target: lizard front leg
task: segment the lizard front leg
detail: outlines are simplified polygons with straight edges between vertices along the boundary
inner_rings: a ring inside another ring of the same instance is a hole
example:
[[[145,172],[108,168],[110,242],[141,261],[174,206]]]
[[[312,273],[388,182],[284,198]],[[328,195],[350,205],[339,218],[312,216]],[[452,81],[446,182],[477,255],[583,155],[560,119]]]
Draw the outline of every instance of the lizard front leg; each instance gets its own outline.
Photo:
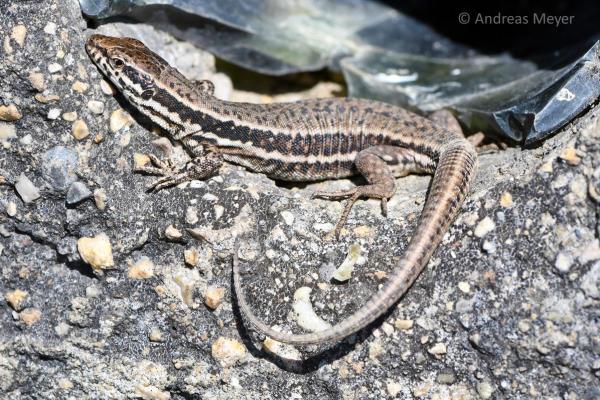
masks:
[[[148,189],[157,191],[167,187],[173,186],[183,182],[198,179],[205,179],[215,174],[222,164],[223,160],[222,156],[219,152],[211,151],[200,155],[191,160],[182,168],[176,169],[169,160],[166,162],[162,161],[152,154],[149,155],[150,159],[154,165],[153,167],[146,166],[133,168],[135,172],[142,172],[154,175],[158,175],[162,177],[149,184]]]

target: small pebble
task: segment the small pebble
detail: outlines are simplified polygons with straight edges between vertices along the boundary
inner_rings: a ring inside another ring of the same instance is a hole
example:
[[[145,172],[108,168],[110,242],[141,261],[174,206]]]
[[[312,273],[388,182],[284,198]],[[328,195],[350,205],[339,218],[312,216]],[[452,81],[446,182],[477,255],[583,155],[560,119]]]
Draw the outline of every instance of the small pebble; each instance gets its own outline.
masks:
[[[560,153],[559,158],[567,162],[567,164],[571,165],[572,166],[576,166],[580,164],[581,163],[581,159],[577,154],[577,152],[575,148],[570,147],[565,149]]]
[[[62,115],[63,120],[70,122],[74,122],[77,118],[77,112],[75,111],[71,111],[73,112],[67,112]]]
[[[152,261],[147,257],[143,256],[135,263],[129,263],[128,277],[134,279],[148,279],[154,275],[154,265]]]
[[[470,284],[467,282],[462,281],[458,283],[458,287],[461,292],[465,293],[469,293],[470,291]]]
[[[570,269],[572,265],[574,260],[573,259],[569,254],[562,252],[560,252],[557,256],[556,260],[555,261],[555,266],[557,270],[563,273],[567,273]]]
[[[211,346],[211,351],[212,357],[220,363],[224,367],[229,367],[234,365],[246,356],[246,348],[241,343],[236,340],[223,337],[219,337]]]
[[[12,30],[11,36],[14,41],[21,47],[24,45],[27,33],[27,28],[23,25],[16,25]]]
[[[392,335],[394,331],[394,327],[390,324],[386,322],[384,322],[381,326],[381,328],[386,335],[388,336]]]
[[[333,275],[334,279],[340,282],[344,282],[350,279],[352,273],[355,265],[360,263],[362,256],[362,249],[359,244],[355,243],[350,246],[348,253],[346,257],[342,263],[335,271]]]
[[[12,202],[8,202],[6,205],[6,212],[8,216],[13,217],[17,214],[17,207],[16,203]]]
[[[10,55],[12,54],[14,50],[12,46],[11,47],[10,38],[5,36],[3,44],[4,53],[8,55]]]
[[[182,232],[172,225],[169,225],[165,230],[165,235],[167,239],[175,241],[180,239],[183,237]]]
[[[115,92],[114,88],[111,83],[110,83],[103,79],[103,80],[100,81],[100,87],[102,92],[106,95],[107,95],[111,96],[115,94]]]
[[[267,336],[263,342],[263,349],[268,352],[275,355],[284,360],[292,360],[301,361],[302,357],[301,353],[297,349],[290,345],[284,344],[280,342],[274,340],[268,337]]]
[[[36,323],[41,319],[41,315],[42,315],[40,310],[36,308],[29,308],[24,310],[19,314],[21,321],[26,324],[24,325],[30,326],[34,325]]]
[[[184,262],[190,267],[196,267],[198,264],[200,255],[197,249],[193,248],[192,249],[188,249],[184,250]]]
[[[490,241],[485,240],[482,245],[482,248],[486,253],[491,254],[495,253],[497,249],[497,245],[493,242],[488,242]]]
[[[51,73],[55,73],[61,71],[63,67],[60,64],[56,63],[52,63],[48,65],[48,71]]]
[[[111,113],[109,124],[110,130],[113,134],[124,128],[126,128],[132,125],[134,121],[132,117],[128,113],[122,109],[117,109]]]
[[[86,237],[80,238],[77,242],[77,247],[81,257],[85,262],[89,264],[95,269],[106,269],[114,266],[112,251],[112,248],[108,237],[105,233],[101,233],[94,237]]]
[[[527,332],[531,329],[531,326],[529,322],[525,320],[520,320],[518,323],[518,329],[522,332],[526,333]]]
[[[504,192],[501,196],[500,201],[500,205],[505,208],[511,208],[513,205],[513,200],[512,196],[510,192]]]
[[[439,384],[451,385],[456,381],[456,377],[455,374],[451,371],[443,371],[438,374],[436,380]]]
[[[57,381],[58,387],[63,390],[69,390],[73,388],[74,387],[74,383],[70,380],[67,378],[59,378]]]
[[[92,195],[91,191],[87,187],[83,182],[78,181],[71,184],[67,192],[66,203],[71,205],[78,203],[83,200],[91,197]]]
[[[9,104],[8,106],[0,105],[0,120],[6,121],[10,122],[18,120],[22,118],[22,115],[14,104]]]
[[[478,223],[474,230],[474,235],[479,238],[483,237],[495,229],[496,226],[494,222],[491,218],[487,217],[485,217]]]
[[[78,93],[83,93],[87,91],[89,87],[89,85],[83,82],[79,81],[75,81],[72,86],[72,90]]]
[[[45,89],[45,85],[44,76],[42,73],[38,72],[31,72],[28,77],[28,79],[33,88],[37,90],[39,92],[43,92]]]
[[[106,192],[103,188],[99,188],[99,189],[94,190],[93,194],[94,200],[96,207],[100,210],[104,210],[106,207],[106,203],[107,197]]]
[[[78,160],[78,156],[75,150],[61,146],[56,146],[45,152],[42,157],[41,169],[44,180],[50,184],[53,189],[60,191],[66,190],[77,178],[76,171]]]
[[[69,332],[71,328],[69,327],[71,326],[64,322],[59,322],[54,328],[55,333],[59,336],[62,337],[66,336]]]
[[[285,223],[289,226],[291,226],[293,223],[295,218],[293,214],[289,211],[286,210],[281,212],[281,215]]]
[[[211,310],[215,310],[222,302],[225,292],[224,288],[219,287],[215,286],[209,286],[205,291],[203,296],[205,305]]]
[[[94,100],[89,100],[87,104],[88,109],[95,114],[101,115],[104,111],[104,103],[100,101]]]
[[[133,156],[134,165],[134,169],[144,167],[150,162],[150,158],[148,155],[141,153],[137,153],[136,151]]]
[[[18,312],[22,310],[24,302],[28,295],[28,293],[24,291],[19,289],[14,290],[6,293],[4,297],[6,301],[12,309]]]
[[[28,134],[19,139],[19,142],[24,145],[27,146],[31,145],[33,142],[33,137],[30,135],[32,134]]]
[[[447,350],[446,345],[443,343],[437,343],[429,349],[428,352],[433,355],[441,355],[446,354]]]
[[[90,133],[87,125],[84,120],[79,119],[74,122],[72,126],[72,136],[77,140],[81,140],[87,137]]]
[[[153,342],[163,342],[164,340],[164,338],[162,332],[157,328],[152,328],[152,329],[149,334],[149,340]]]
[[[0,122],[0,141],[6,141],[9,139],[15,138],[17,137],[15,125],[3,122]]]
[[[86,297],[91,298],[97,298],[99,297],[101,293],[100,289],[97,286],[93,285],[89,285],[91,286],[87,286],[85,291]]]
[[[196,224],[199,220],[198,215],[198,211],[196,207],[191,206],[186,208],[186,212],[185,217],[186,223],[191,224]]]
[[[46,96],[40,93],[39,93],[34,96],[37,101],[41,103],[47,104],[48,103],[55,102],[61,99],[60,98],[60,97],[56,95],[48,95]]]
[[[486,400],[491,398],[494,391],[494,389],[489,382],[484,381],[477,384],[477,391],[479,395],[481,398]]]
[[[386,384],[386,388],[389,395],[393,398],[395,398],[401,391],[403,387],[399,382],[389,380]]]
[[[225,208],[221,205],[217,204],[213,206],[213,208],[215,212],[215,220],[218,220],[223,214],[225,210]]]
[[[61,109],[55,108],[53,108],[48,111],[47,118],[49,120],[55,120],[59,117],[61,113]]]
[[[414,320],[397,319],[394,323],[395,328],[401,330],[408,330],[412,328],[414,324]]]
[[[549,174],[553,172],[553,170],[552,161],[551,163],[550,161],[543,164],[542,164],[538,170],[539,173],[544,173]]]
[[[387,278],[387,273],[386,271],[382,271],[378,270],[379,271],[374,272],[374,275],[377,280],[381,281]]]
[[[319,316],[314,310],[310,298],[311,289],[308,287],[299,287],[294,294],[294,302],[292,306],[299,326],[307,330],[314,332],[321,331],[329,328],[330,324]]]
[[[48,22],[44,28],[44,32],[47,34],[51,35],[55,35],[56,33],[56,28],[57,28],[56,24],[52,22]]]
[[[353,229],[353,233],[358,237],[368,237],[373,236],[374,232],[372,228],[366,225],[362,225],[358,226]]]
[[[25,203],[29,203],[39,198],[40,194],[38,188],[22,173],[15,184],[15,188],[17,192]]]

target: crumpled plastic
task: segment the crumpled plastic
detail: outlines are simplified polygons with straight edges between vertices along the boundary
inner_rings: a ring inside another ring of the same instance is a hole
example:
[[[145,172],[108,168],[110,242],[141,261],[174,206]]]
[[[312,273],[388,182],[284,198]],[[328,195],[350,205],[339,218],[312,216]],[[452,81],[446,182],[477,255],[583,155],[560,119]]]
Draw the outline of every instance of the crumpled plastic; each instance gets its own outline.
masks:
[[[600,41],[592,38],[577,51],[555,52],[536,63],[517,60],[507,55],[491,57],[478,54],[475,50],[453,42],[423,24],[380,3],[366,0],[203,0],[79,0],[84,15],[101,22],[106,18],[118,16],[149,23],[182,39],[189,41],[227,61],[264,74],[277,75],[328,68],[344,73],[350,96],[378,99],[424,113],[447,107],[457,116],[467,131],[480,131],[526,145],[540,141],[558,130],[597,101],[600,96]]]

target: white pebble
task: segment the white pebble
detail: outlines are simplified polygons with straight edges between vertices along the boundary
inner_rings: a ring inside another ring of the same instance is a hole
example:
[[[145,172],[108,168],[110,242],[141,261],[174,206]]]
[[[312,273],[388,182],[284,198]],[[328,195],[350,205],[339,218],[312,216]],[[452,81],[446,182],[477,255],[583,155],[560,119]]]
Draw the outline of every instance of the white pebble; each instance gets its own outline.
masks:
[[[297,318],[298,325],[307,330],[314,332],[320,331],[328,329],[331,325],[316,314],[310,301],[310,295],[311,289],[307,287],[300,287],[294,294],[294,299],[293,308]]]
[[[475,228],[474,233],[475,236],[479,237],[483,237],[495,229],[496,226],[493,220],[490,217],[486,217],[480,221]]]
[[[573,260],[571,256],[565,253],[561,252],[557,256],[555,263],[555,267],[561,272],[565,273],[569,271],[573,263]]]
[[[47,34],[51,35],[55,35],[56,33],[56,24],[52,22],[48,22],[44,28],[44,32]]]
[[[482,247],[485,252],[489,254],[494,254],[497,248],[496,244],[492,242],[490,242],[486,240],[483,244]]]
[[[51,108],[53,109],[50,109],[47,115],[47,119],[51,120],[55,120],[59,117],[61,113],[61,109],[55,108]]]
[[[289,211],[286,210],[281,212],[281,215],[287,225],[290,226],[293,224],[295,218],[293,214]]]
[[[63,67],[60,64],[56,63],[52,63],[48,65],[48,71],[51,73],[55,73],[61,71]]]
[[[95,114],[102,114],[104,110],[104,103],[100,101],[94,100],[90,100],[87,104],[89,110]]]
[[[25,203],[29,203],[35,200],[40,197],[40,194],[38,188],[22,173],[19,177],[15,185],[15,188]]]

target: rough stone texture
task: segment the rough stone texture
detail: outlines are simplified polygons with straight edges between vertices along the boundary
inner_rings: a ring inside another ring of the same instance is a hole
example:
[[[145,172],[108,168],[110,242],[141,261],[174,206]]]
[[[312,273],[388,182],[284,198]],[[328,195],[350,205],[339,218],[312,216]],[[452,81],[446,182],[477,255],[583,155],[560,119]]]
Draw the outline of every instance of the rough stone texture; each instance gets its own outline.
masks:
[[[9,123],[17,133],[3,138],[0,156],[0,299],[18,290],[28,293],[14,309],[5,299],[0,305],[0,392],[5,399],[115,398],[215,399],[518,398],[589,399],[600,397],[599,280],[600,120],[597,106],[537,149],[524,150],[513,148],[482,155],[479,177],[465,208],[421,277],[396,308],[373,327],[331,348],[267,351],[246,331],[231,297],[231,253],[239,249],[247,292],[252,306],[268,323],[299,332],[291,312],[294,292],[303,285],[312,288],[311,301],[317,314],[331,324],[356,310],[376,290],[401,254],[416,222],[430,178],[410,177],[398,180],[399,191],[389,205],[390,217],[382,217],[377,201],[360,202],[355,208],[339,243],[328,236],[339,216],[341,204],[309,199],[313,190],[351,186],[347,180],[296,187],[280,184],[232,165],[223,167],[221,176],[150,194],[144,188],[151,178],[130,172],[135,153],[162,153],[151,143],[159,137],[124,101],[101,92],[101,77],[82,50],[88,32],[75,0],[0,3],[0,103],[16,105],[23,118]],[[100,275],[79,258],[76,240],[105,233],[111,242],[115,266]],[[355,268],[349,281],[342,284],[322,279],[340,266],[354,242],[364,248],[365,263]],[[190,54],[194,60],[207,60],[206,77],[214,72],[209,56],[143,26],[135,26],[158,38],[153,48],[169,47],[168,54]],[[71,122],[45,118],[52,108],[77,112],[89,127],[90,135],[78,142],[71,135]],[[77,178],[87,184],[101,208],[90,200],[67,206],[65,188]],[[40,191],[40,198],[25,204],[13,186],[23,172]],[[109,131],[110,114],[121,106],[131,113],[138,122],[114,132]],[[226,289],[222,304],[213,311],[204,306],[202,295],[209,286]],[[144,280],[129,277],[130,268],[144,259],[154,267]],[[482,238],[475,237],[474,228],[487,217],[495,226]],[[182,230],[182,240],[170,241],[163,233],[171,224]],[[86,105],[93,99],[106,105],[103,114],[93,114]],[[576,157],[557,158],[567,148],[574,148]],[[90,87],[85,91],[71,90],[76,80]],[[235,353],[220,351],[223,343],[234,343]],[[172,157],[186,158],[175,146]],[[291,354],[286,361],[276,354]]]

